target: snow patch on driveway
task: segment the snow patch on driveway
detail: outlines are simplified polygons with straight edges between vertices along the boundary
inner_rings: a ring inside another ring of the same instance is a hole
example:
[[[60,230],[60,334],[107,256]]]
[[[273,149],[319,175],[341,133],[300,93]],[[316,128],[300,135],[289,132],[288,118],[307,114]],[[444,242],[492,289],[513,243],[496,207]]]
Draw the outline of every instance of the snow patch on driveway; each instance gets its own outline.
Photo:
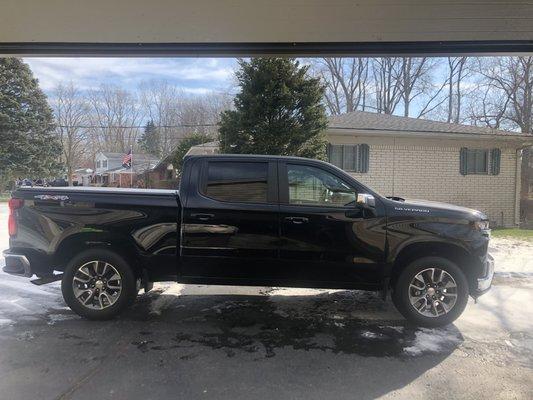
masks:
[[[20,319],[24,317],[39,317],[47,314],[51,310],[61,310],[62,313],[66,313],[74,315],[72,311],[68,310],[64,310],[64,303],[61,295],[60,286],[58,282],[42,286],[36,286],[29,282],[28,278],[22,278],[13,276],[0,272],[0,319]]]
[[[4,326],[12,324],[15,320],[31,318],[30,319],[40,318],[50,312],[50,310],[58,310],[62,313],[74,316],[73,312],[65,309],[61,293],[59,281],[47,285],[37,286],[31,283],[28,278],[14,276],[7,274],[2,271],[4,264],[4,258],[1,252],[9,247],[9,237],[7,228],[8,210],[7,203],[0,203],[0,326]],[[51,318],[58,320],[63,317],[57,315]]]
[[[533,277],[533,241],[526,241],[514,239],[502,238],[491,238],[489,245],[489,253],[495,258],[495,273],[503,277]]]
[[[462,342],[462,338],[457,333],[452,331],[449,329],[434,329],[420,328],[415,334],[415,339],[411,346],[404,348],[404,353],[410,356],[418,356],[427,353],[438,353],[450,348],[454,348]]]

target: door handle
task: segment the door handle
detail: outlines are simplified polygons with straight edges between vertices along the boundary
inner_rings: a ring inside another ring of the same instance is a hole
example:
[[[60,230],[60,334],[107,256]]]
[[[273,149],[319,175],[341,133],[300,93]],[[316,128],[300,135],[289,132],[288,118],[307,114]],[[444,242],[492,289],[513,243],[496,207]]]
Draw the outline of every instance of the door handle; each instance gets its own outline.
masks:
[[[347,211],[346,210],[345,215],[347,218],[356,219],[367,219],[375,217],[375,213],[374,210],[368,209],[361,209],[357,210],[353,210]]]
[[[364,210],[360,209],[356,209],[354,210],[350,210],[345,212],[345,216],[348,218],[353,218],[351,219],[359,218],[363,218],[364,216]]]
[[[214,218],[214,214],[193,213],[192,213],[191,216],[191,217],[201,221],[207,221],[213,218]]]
[[[303,224],[308,222],[310,220],[306,217],[287,217],[286,216],[285,221],[291,222],[294,224]]]

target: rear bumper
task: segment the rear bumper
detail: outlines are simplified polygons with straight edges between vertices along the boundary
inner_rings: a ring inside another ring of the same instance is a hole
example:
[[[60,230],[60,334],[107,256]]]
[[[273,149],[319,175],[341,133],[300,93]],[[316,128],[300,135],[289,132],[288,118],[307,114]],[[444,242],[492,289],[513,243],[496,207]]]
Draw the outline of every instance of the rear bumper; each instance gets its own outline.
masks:
[[[31,266],[29,260],[25,255],[17,254],[10,253],[9,251],[4,251],[3,255],[5,258],[5,264],[6,264],[3,268],[4,272],[12,275],[26,277],[30,278],[33,274]]]
[[[494,260],[492,256],[488,253],[485,263],[484,267],[485,275],[482,277],[477,279],[477,285],[475,293],[476,297],[481,295],[487,292],[491,287],[492,282],[494,274]]]

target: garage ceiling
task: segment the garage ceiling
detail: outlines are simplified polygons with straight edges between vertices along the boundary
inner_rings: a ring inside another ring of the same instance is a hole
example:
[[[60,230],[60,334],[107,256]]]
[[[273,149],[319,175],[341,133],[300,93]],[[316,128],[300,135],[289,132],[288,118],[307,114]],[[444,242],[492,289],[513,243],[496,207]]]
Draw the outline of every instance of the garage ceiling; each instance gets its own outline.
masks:
[[[236,55],[262,53],[284,54],[291,53],[357,53],[361,54],[392,53],[438,53],[533,52],[533,2],[525,0],[355,0],[200,0],[188,1],[166,0],[1,0],[0,5],[0,54],[110,55],[131,54]]]

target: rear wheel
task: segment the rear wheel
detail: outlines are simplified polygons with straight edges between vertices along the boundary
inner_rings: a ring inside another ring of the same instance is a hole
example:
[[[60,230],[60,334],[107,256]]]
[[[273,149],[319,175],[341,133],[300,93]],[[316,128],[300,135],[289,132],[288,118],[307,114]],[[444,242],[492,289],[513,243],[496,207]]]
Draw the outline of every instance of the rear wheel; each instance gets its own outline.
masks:
[[[444,258],[438,257],[426,257],[414,261],[403,270],[393,288],[393,302],[397,308],[407,320],[421,326],[432,327],[443,326],[451,323],[461,315],[467,305],[469,292],[467,280],[464,274],[456,264]]]
[[[88,319],[99,320],[111,319],[133,303],[137,294],[137,283],[132,270],[125,260],[120,255],[105,249],[94,249],[83,252],[70,261],[64,272],[62,280],[62,291],[64,299],[71,309],[79,315]]]

